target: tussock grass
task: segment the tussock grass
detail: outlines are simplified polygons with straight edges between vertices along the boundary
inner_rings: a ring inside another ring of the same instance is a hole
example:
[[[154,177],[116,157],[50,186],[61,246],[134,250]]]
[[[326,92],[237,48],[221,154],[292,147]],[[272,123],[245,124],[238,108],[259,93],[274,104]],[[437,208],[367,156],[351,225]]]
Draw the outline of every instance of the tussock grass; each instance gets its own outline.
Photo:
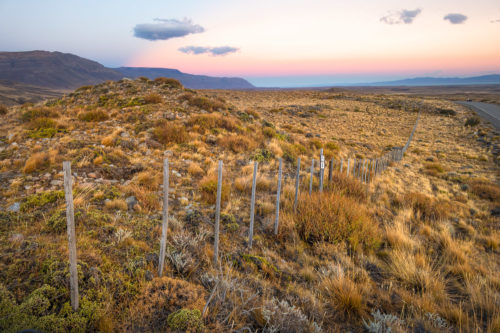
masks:
[[[189,134],[186,129],[182,124],[173,122],[165,121],[160,121],[157,126],[153,130],[153,135],[156,140],[164,144],[169,144],[174,143],[179,144],[187,142],[189,139]]]
[[[341,242],[345,242],[354,248],[361,248],[374,249],[380,244],[380,232],[378,226],[369,215],[365,207],[352,198],[332,192],[321,193],[314,193],[310,196],[306,194],[301,195],[294,218],[298,233],[302,239],[310,243],[321,241],[336,243]]]

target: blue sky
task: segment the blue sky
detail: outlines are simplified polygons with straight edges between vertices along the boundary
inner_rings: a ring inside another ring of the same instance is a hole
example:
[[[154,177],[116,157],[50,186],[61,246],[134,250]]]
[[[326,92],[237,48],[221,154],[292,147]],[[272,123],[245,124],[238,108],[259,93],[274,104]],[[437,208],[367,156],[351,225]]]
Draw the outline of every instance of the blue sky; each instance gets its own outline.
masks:
[[[73,53],[111,67],[134,66],[175,68],[188,73],[224,76],[242,76],[259,86],[286,86],[321,85],[376,81],[428,75],[443,76],[466,76],[500,72],[500,0],[423,0],[418,2],[410,0],[353,0],[349,1],[315,0],[234,1],[220,0],[209,1],[125,0],[80,1],[76,0],[0,0],[0,51],[48,50]]]

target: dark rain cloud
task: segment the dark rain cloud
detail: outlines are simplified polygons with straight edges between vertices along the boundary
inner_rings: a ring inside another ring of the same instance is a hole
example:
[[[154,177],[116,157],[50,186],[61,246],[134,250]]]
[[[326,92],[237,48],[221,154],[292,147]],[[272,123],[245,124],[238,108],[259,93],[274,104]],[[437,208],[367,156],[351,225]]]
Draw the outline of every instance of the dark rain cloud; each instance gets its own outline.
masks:
[[[179,48],[179,51],[188,54],[192,54],[196,55],[209,53],[213,56],[218,56],[227,55],[227,54],[236,52],[240,49],[234,47],[226,46],[216,47],[212,47],[190,46],[185,46],[187,47],[183,47]]]
[[[387,15],[380,18],[380,21],[389,24],[409,24],[413,23],[413,20],[420,14],[422,10],[417,8],[418,9],[413,10],[409,10],[405,9],[398,11],[393,12],[389,12]]]
[[[193,24],[191,20],[185,19],[181,21],[174,19],[154,19],[158,23],[142,24],[137,24],[134,28],[134,36],[140,38],[152,41],[159,40],[167,40],[173,38],[182,37],[191,34],[204,32],[204,28],[202,26]]]
[[[463,23],[467,20],[467,16],[457,13],[450,13],[443,17],[444,20],[448,20],[451,24],[461,24]]]

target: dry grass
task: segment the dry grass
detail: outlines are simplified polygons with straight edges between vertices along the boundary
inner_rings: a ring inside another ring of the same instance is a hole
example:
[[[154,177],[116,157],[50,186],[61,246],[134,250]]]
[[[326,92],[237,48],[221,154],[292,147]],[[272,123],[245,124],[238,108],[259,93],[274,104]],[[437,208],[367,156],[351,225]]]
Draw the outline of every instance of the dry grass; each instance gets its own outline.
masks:
[[[324,293],[328,305],[333,310],[330,316],[333,317],[340,315],[341,318],[358,319],[366,314],[367,307],[366,298],[363,296],[363,292],[360,284],[355,282],[349,277],[342,272],[340,272],[337,276],[324,278],[320,286]]]
[[[217,186],[217,175],[207,175],[200,181],[199,186],[202,196],[203,200],[211,204],[216,204]],[[225,202],[229,199],[230,191],[230,185],[228,184],[228,180],[223,179],[223,183],[221,189],[221,203]]]
[[[110,211],[117,210],[126,211],[128,207],[126,202],[122,199],[115,199],[108,201],[105,204],[105,208],[108,210],[112,210]]]
[[[143,97],[143,98],[146,104],[157,104],[162,103],[163,99],[160,94],[154,93],[150,93],[144,96]]]
[[[109,118],[108,114],[101,110],[93,110],[95,111],[91,111],[83,112],[78,115],[78,119],[83,121],[90,122],[99,122],[104,121],[109,119]]]
[[[380,233],[377,225],[371,218],[365,208],[354,199],[331,192],[322,193],[314,193],[310,196],[305,194],[301,196],[297,207],[297,211],[294,218],[298,233],[302,239],[310,243],[321,241],[336,243],[341,242],[345,242],[355,249],[361,247],[371,249],[376,248],[380,242]]]
[[[29,157],[24,166],[23,171],[25,173],[31,173],[36,171],[40,171],[54,164],[58,161],[58,150],[54,149],[49,150],[51,151],[46,152],[42,152],[36,153]]]
[[[165,121],[161,121],[153,130],[153,134],[156,140],[164,144],[173,144],[171,143],[179,144],[187,142],[189,139],[189,135],[185,128],[182,124],[178,123]]]
[[[500,202],[500,186],[497,185],[487,180],[473,180],[469,183],[470,185],[470,189],[472,193],[483,199],[498,203]]]
[[[200,114],[194,115],[188,120],[188,126],[199,129],[197,130],[203,132],[207,130],[212,130],[217,128],[224,129],[228,131],[234,131],[239,127],[239,122],[231,117],[220,115],[222,114]]]
[[[230,150],[235,153],[239,153],[249,151],[255,149],[257,145],[254,141],[246,136],[233,134],[234,135],[224,136],[218,139],[217,143],[222,147]]]
[[[417,214],[422,219],[428,221],[434,221],[441,220],[445,219],[450,216],[452,207],[447,201],[432,198],[421,193],[410,193],[405,196],[405,200],[413,209],[415,214]]]
[[[195,162],[191,162],[188,167],[188,173],[192,176],[197,177],[201,176],[205,173],[203,169],[199,164]]]

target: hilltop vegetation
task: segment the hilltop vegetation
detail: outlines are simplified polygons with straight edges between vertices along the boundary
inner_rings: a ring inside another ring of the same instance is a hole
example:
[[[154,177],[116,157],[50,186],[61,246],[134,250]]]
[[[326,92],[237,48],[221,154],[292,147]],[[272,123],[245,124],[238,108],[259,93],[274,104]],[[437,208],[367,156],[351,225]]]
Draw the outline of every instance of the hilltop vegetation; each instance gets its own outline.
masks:
[[[0,110],[0,330],[11,332],[30,327],[52,332],[81,331],[192,331],[334,332],[338,331],[401,332],[498,332],[500,328],[500,230],[500,188],[498,182],[498,134],[484,123],[466,123],[473,115],[463,107],[440,99],[325,91],[197,91],[186,89],[175,80],[141,78],[82,87],[63,97],[35,105],[29,104]],[[367,185],[338,172],[339,158],[371,159],[405,143],[420,110],[421,116],[412,145],[403,159]],[[81,307],[76,313],[69,306],[69,271],[62,166],[64,160],[72,161],[79,280]],[[160,241],[162,165],[166,156],[170,163],[170,217],[164,277],[157,277]],[[337,162],[335,171],[323,194],[308,195],[310,159],[318,159],[320,150]],[[224,161],[219,265],[213,263],[214,206],[217,183],[217,160]],[[252,250],[247,245],[253,161],[258,161],[255,235]],[[273,234],[278,158],[284,158],[284,179],[278,236]],[[301,157],[301,193],[297,208],[293,209],[296,158]]]

